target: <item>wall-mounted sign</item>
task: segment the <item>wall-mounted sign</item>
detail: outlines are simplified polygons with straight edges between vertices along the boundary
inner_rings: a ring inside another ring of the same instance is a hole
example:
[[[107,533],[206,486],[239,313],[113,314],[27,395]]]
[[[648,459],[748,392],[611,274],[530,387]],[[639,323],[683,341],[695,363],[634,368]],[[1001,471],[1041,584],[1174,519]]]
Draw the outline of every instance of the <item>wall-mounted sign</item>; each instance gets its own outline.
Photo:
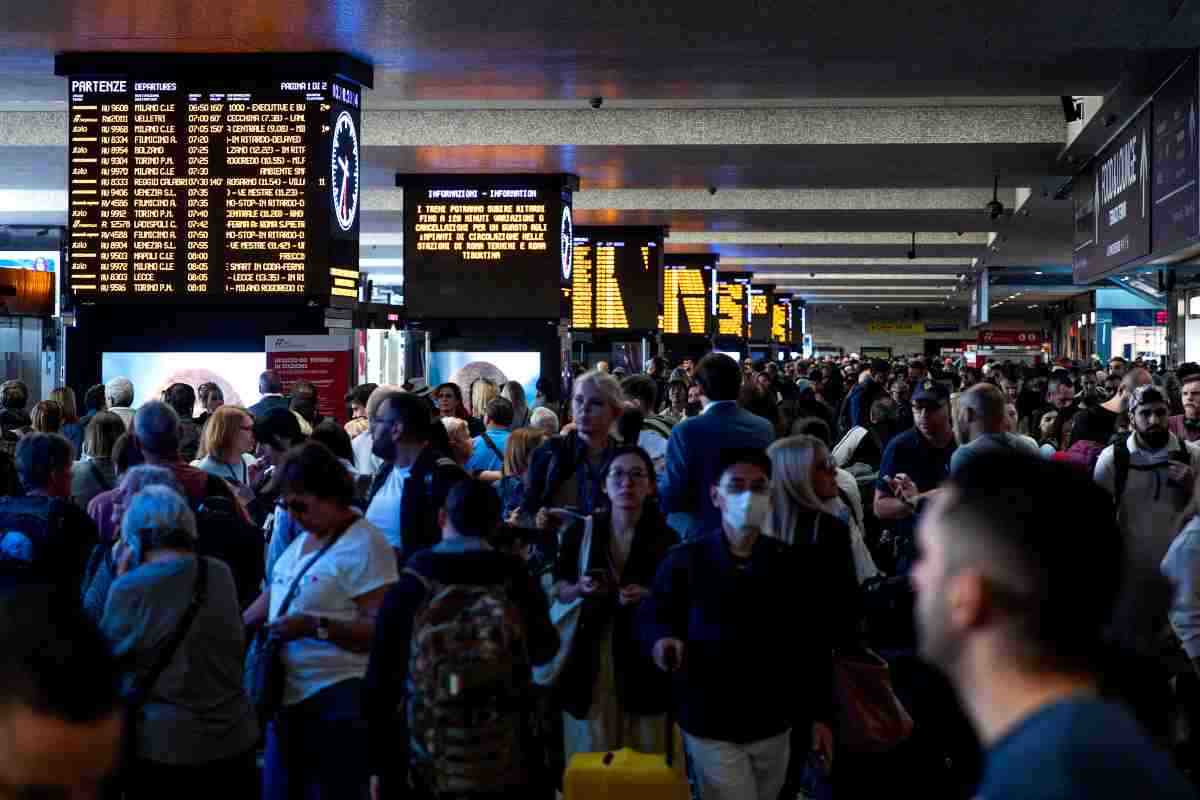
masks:
[[[1090,252],[1080,245],[1080,225],[1087,220],[1081,210],[1087,208],[1080,197],[1076,197],[1076,257],[1073,264],[1075,283],[1091,283],[1144,256],[1150,253],[1150,154],[1150,112],[1146,109],[1122,133],[1099,154],[1093,164],[1094,184],[1095,228],[1096,236]],[[1078,192],[1086,187],[1077,187]]]
[[[1200,237],[1200,187],[1198,183],[1200,164],[1197,148],[1197,70],[1195,58],[1190,58],[1159,91],[1153,99],[1152,192],[1153,202],[1152,225],[1152,252],[1156,255],[1166,255],[1196,242]]]
[[[1040,331],[991,330],[979,332],[979,344],[989,346],[1024,346],[1036,348],[1040,348],[1043,342],[1043,337]]]
[[[926,331],[925,323],[917,322],[885,322],[880,321],[868,323],[867,328],[868,332],[872,333],[902,335],[923,335]]]

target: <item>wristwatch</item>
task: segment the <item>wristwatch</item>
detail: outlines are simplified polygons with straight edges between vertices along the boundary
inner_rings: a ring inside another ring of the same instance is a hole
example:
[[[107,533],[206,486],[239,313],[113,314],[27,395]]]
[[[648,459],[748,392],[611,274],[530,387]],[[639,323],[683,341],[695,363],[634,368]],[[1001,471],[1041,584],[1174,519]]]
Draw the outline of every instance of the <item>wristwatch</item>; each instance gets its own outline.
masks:
[[[329,619],[322,616],[317,616],[316,634],[316,638],[322,641],[326,641],[330,638]]]

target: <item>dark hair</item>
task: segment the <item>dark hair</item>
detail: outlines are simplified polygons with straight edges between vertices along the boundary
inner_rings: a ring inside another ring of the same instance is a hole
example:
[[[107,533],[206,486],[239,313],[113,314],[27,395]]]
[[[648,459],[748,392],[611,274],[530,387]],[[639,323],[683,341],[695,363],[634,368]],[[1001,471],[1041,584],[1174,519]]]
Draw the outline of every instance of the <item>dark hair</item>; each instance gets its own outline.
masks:
[[[641,402],[651,414],[657,409],[658,394],[658,387],[655,380],[645,375],[633,375],[622,379],[621,384],[622,391],[627,398]]]
[[[61,431],[64,416],[62,406],[53,400],[45,400],[37,403],[34,407],[30,415],[32,427],[35,431],[46,433],[57,433]]]
[[[283,386],[281,378],[275,370],[267,370],[260,374],[259,385],[259,389],[260,393],[265,394],[269,393],[274,394],[280,394],[283,390]]]
[[[456,532],[464,536],[489,539],[501,522],[502,505],[498,493],[488,484],[476,479],[468,478],[459,481],[449,490],[445,502],[445,510]]]
[[[792,435],[804,435],[813,437],[821,441],[828,449],[832,449],[832,434],[828,423],[823,419],[816,417],[806,417],[795,420],[791,429]]]
[[[109,718],[121,709],[120,672],[104,637],[82,610],[76,598],[69,598],[49,587],[26,586],[12,589],[0,595],[0,656],[0,709],[25,708],[72,723],[87,723]]]
[[[49,485],[52,475],[70,468],[74,460],[74,454],[71,442],[59,434],[33,433],[23,436],[17,443],[15,454],[15,461],[19,477],[26,491],[44,489]]]
[[[736,400],[742,384],[742,371],[740,365],[730,357],[721,353],[709,353],[697,364],[694,375],[695,381],[699,384],[705,396],[711,401],[721,401]]]
[[[613,464],[618,458],[629,455],[637,456],[643,463],[653,485],[656,473],[653,460],[645,450],[639,446],[633,445],[623,445],[615,448],[602,469],[601,480],[606,482]]]
[[[151,401],[144,404],[135,415],[132,430],[143,452],[163,458],[177,458],[179,454],[180,430],[179,416],[172,407],[162,401]]]
[[[378,386],[376,383],[365,383],[351,390],[345,397],[346,404],[357,404],[365,407],[369,400],[370,396]]]
[[[310,441],[318,442],[329,448],[337,458],[353,462],[354,456],[350,436],[336,421],[326,419],[314,428],[310,437]]]
[[[485,413],[490,422],[501,427],[508,427],[512,425],[515,413],[512,403],[507,399],[499,396],[488,402]]]
[[[198,388],[197,393],[201,403],[206,405],[213,396],[218,396],[224,402],[224,394],[219,385],[213,382],[204,382]]]
[[[196,393],[190,385],[185,383],[174,383],[164,390],[162,400],[174,409],[181,419],[191,419],[194,412]]]
[[[144,463],[144,458],[134,437],[127,432],[118,437],[112,449],[112,456],[117,472],[122,475],[131,469]]]
[[[329,448],[317,441],[308,441],[290,450],[278,468],[276,483],[281,493],[296,494],[309,494],[321,498],[333,500],[345,506],[350,506],[355,498],[354,482],[345,468]]]
[[[95,412],[105,409],[107,404],[104,384],[98,384],[91,387],[85,392],[84,399],[85,408],[87,412]]]
[[[777,401],[774,395],[774,391],[768,392],[761,391],[753,383],[747,383],[742,386],[737,396],[737,403],[744,409],[770,422],[773,430],[779,433],[779,429],[782,419]]]
[[[952,479],[954,490],[944,508],[946,529],[955,532],[946,541],[948,572],[974,565],[987,574],[989,593],[1005,622],[1012,654],[1029,668],[1094,671],[1093,661],[1115,610],[1123,579],[1125,553],[1121,533],[1112,514],[1111,498],[1090,477],[1069,465],[1009,452],[989,452],[964,463]],[[1071,538],[1049,534],[1068,528],[1088,531],[1088,547],[1080,549]],[[1088,592],[1081,592],[1071,576],[1088,574]]]
[[[772,462],[765,450],[757,448],[725,448],[720,451],[718,466],[718,470],[715,475],[714,485],[719,484],[722,477],[731,467],[741,464],[756,466],[762,469],[769,479],[772,473]]]
[[[376,409],[377,416],[385,403],[389,406],[396,422],[402,423],[405,438],[414,441],[429,440],[433,435],[432,409],[429,403],[414,394],[399,391],[387,393],[379,402]]]
[[[635,443],[639,440],[645,417],[639,409],[628,409],[617,420],[616,425],[618,438],[622,441],[628,443]]]
[[[24,410],[28,403],[29,393],[27,385],[22,380],[10,380],[0,384],[0,405],[7,409],[18,410]]]
[[[469,418],[464,400],[462,389],[458,384],[452,382],[448,382],[439,385],[435,388],[431,396],[435,398],[445,390],[450,390],[455,396],[457,407],[454,413],[460,418],[465,419]]]

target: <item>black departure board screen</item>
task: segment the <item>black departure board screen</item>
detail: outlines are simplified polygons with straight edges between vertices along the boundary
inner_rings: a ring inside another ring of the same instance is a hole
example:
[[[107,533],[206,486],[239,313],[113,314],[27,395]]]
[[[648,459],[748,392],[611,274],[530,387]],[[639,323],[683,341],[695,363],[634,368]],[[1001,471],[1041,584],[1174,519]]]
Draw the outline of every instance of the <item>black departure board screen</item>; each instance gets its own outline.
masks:
[[[172,72],[169,59],[155,73],[69,75],[69,288],[77,301],[98,303],[167,302],[252,303],[358,297],[361,85],[300,70],[290,77],[229,69],[220,56],[212,56],[214,69]]]
[[[559,318],[562,301],[562,281],[571,279],[574,232],[571,219],[570,190],[563,176],[475,175],[398,175],[396,181],[404,191],[405,300],[408,317],[444,319],[465,318]]]
[[[774,296],[771,308],[771,338],[772,342],[783,345],[790,345],[792,340],[792,305],[790,297]]]
[[[772,339],[772,313],[771,309],[774,293],[774,286],[759,286],[752,287],[750,298],[750,337],[753,342],[766,342]]]
[[[661,228],[637,227],[582,227],[575,228],[572,277],[569,286],[570,327],[579,330],[656,330],[661,296],[663,234]]]
[[[1091,251],[1077,248],[1074,262],[1074,278],[1076,283],[1088,283],[1099,279],[1134,261],[1147,256],[1150,251],[1150,115],[1148,110],[1142,112],[1125,130],[1097,156],[1093,164],[1095,222],[1096,238]],[[1077,229],[1081,222],[1080,205],[1076,204]]]
[[[1198,79],[1196,58],[1190,58],[1156,94],[1152,103],[1153,124],[1152,173],[1153,177],[1152,252],[1155,256],[1166,255],[1195,242],[1200,236],[1200,188],[1198,184],[1200,160],[1197,150],[1197,97]]]
[[[663,285],[663,298],[664,302],[661,331],[665,334],[706,335],[710,330],[712,315],[712,298],[715,285],[717,255],[690,255],[668,254],[664,258]]]
[[[749,332],[750,295],[751,273],[719,273],[717,279],[717,290],[714,296],[713,314],[716,319],[716,335],[725,337],[746,338]]]

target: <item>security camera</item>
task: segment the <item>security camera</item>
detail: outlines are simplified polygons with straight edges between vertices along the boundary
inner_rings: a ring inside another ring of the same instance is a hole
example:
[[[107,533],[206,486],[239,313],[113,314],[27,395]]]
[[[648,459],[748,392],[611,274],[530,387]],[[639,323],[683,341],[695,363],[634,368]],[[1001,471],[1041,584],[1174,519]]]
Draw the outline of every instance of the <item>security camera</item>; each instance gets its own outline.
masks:
[[[717,187],[713,186],[709,186],[707,190],[710,195],[714,195],[718,192]]]
[[[596,96],[589,100],[589,104],[592,109],[600,109],[604,102],[604,98],[600,96]]]
[[[1004,210],[1003,204],[996,200],[992,200],[987,203],[986,208],[988,215],[991,220],[996,220],[1003,214]]]
[[[908,260],[916,260],[916,251],[911,249],[907,251],[907,256]]]

